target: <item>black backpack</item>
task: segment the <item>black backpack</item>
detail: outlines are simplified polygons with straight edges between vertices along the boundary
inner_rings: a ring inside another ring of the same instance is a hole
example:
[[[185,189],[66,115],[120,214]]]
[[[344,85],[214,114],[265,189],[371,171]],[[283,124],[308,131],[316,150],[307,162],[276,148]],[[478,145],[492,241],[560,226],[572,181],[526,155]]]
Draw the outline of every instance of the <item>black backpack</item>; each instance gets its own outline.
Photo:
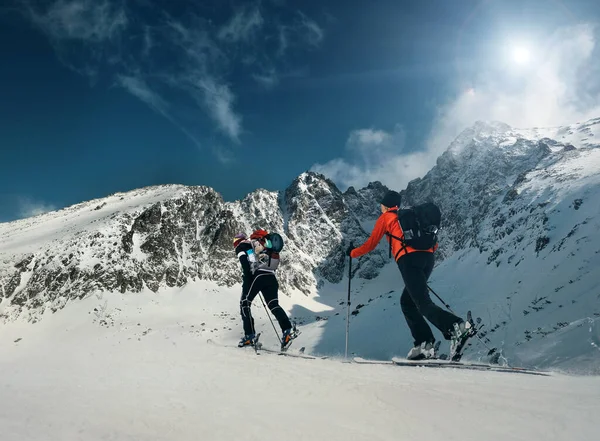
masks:
[[[410,247],[419,250],[428,250],[434,247],[437,243],[438,239],[437,235],[441,222],[441,213],[439,207],[433,203],[429,202],[406,209],[401,209],[397,211],[398,220],[401,228],[404,234],[404,238],[402,239],[392,235],[389,236],[401,241],[404,247]]]

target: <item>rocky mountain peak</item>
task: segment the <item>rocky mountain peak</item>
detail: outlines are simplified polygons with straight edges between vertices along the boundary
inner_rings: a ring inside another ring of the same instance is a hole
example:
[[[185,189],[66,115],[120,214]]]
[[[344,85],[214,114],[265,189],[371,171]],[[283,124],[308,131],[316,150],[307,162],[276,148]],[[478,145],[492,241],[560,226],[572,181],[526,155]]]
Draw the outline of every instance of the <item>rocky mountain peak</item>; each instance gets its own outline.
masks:
[[[240,281],[239,266],[232,249],[232,236],[261,227],[282,234],[285,244],[279,276],[282,295],[313,295],[326,283],[337,284],[345,277],[346,246],[363,244],[380,212],[378,203],[388,188],[380,182],[372,182],[360,189],[351,187],[343,192],[330,180],[318,173],[306,172],[297,177],[284,192],[257,189],[239,201],[226,202],[213,188],[170,185],[144,188],[87,202],[33,218],[0,225],[0,315],[6,319],[25,313],[31,320],[37,320],[45,309],[59,310],[71,299],[84,297],[98,291],[140,292],[147,289],[157,293],[166,287],[182,286],[193,280],[208,280],[231,287]],[[545,202],[532,207],[524,195],[533,182],[552,182],[556,188],[568,187],[579,173],[559,171],[562,163],[575,160],[591,147],[588,140],[583,149],[575,136],[592,136],[598,125],[593,122],[572,130],[574,138],[554,139],[548,133],[568,133],[560,129],[517,130],[500,123],[479,123],[459,136],[425,177],[412,181],[402,193],[404,206],[432,200],[441,206],[443,217],[439,262],[459,251],[473,248],[490,255],[490,262],[499,262],[507,249],[517,246],[543,247],[548,236],[549,216]],[[358,260],[353,267],[355,278],[375,279],[390,260],[384,241],[378,249]],[[520,232],[525,224],[530,235]]]
[[[0,315],[9,319],[25,312],[32,321],[37,320],[45,309],[59,310],[71,299],[83,297],[99,291],[139,292],[146,289],[159,293],[164,287],[182,286],[193,280],[210,280],[229,287],[240,282],[239,265],[232,250],[232,237],[239,232],[250,233],[253,229],[262,228],[282,234],[285,244],[279,276],[282,295],[290,295],[294,292],[308,295],[325,282],[335,283],[342,280],[348,234],[363,238],[367,234],[360,226],[362,212],[347,208],[352,204],[357,205],[356,198],[347,200],[332,181],[319,174],[308,172],[298,177],[284,193],[257,189],[239,201],[227,202],[213,188],[172,185],[148,187],[87,202],[33,218],[0,225],[0,282],[3,300]],[[358,195],[372,190],[359,189]],[[375,274],[382,263],[370,272]]]

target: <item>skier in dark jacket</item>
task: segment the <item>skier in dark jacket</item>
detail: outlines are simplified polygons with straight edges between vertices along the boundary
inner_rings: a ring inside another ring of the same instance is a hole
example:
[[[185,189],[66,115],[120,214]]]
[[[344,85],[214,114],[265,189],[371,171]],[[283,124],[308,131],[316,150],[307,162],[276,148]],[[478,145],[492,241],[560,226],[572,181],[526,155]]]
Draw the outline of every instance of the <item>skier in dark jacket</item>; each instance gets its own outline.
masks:
[[[432,358],[436,356],[434,349],[435,339],[431,330],[425,318],[441,331],[445,339],[451,341],[451,355],[453,355],[458,345],[475,333],[471,323],[466,321],[434,304],[429,295],[427,281],[432,272],[434,265],[434,253],[437,248],[437,244],[432,248],[426,251],[416,250],[408,246],[403,246],[402,242],[392,237],[403,239],[404,235],[398,221],[397,213],[401,202],[401,195],[394,191],[388,191],[380,202],[382,214],[378,219],[369,238],[362,246],[355,248],[349,247],[347,254],[353,258],[357,258],[375,249],[385,234],[391,245],[391,249],[405,284],[400,300],[401,307],[414,340],[414,346],[407,355],[407,359],[415,359]]]
[[[251,309],[252,300],[261,292],[266,304],[277,320],[283,332],[281,342],[283,348],[289,344],[296,334],[289,318],[278,302],[278,283],[275,272],[279,263],[279,253],[269,253],[268,234],[265,230],[260,229],[253,232],[249,239],[244,233],[236,234],[233,244],[242,269],[242,294],[240,302],[240,311],[243,323],[244,336],[239,343],[239,347],[254,346],[256,335]]]

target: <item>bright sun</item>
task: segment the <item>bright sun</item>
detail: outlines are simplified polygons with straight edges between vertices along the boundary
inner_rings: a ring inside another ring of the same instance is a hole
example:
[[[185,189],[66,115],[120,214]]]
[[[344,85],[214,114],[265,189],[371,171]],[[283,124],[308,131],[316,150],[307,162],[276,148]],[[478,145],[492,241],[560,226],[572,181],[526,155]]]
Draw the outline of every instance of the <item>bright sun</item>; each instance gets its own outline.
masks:
[[[517,46],[519,47],[514,47],[512,50],[512,58],[515,63],[520,65],[527,64],[530,60],[531,56],[530,52],[528,48],[521,46]]]

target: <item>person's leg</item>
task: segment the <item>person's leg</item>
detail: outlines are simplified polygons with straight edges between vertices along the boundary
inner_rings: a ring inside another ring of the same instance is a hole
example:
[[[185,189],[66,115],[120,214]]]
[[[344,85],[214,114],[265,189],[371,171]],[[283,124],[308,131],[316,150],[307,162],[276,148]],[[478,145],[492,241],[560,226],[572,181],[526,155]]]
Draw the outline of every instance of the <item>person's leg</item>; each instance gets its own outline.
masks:
[[[255,335],[254,320],[251,313],[251,306],[252,302],[258,293],[259,291],[260,284],[256,277],[245,290],[244,287],[242,295],[240,302],[240,311],[242,319],[245,336]]]
[[[434,303],[430,298],[427,285],[427,281],[432,271],[434,262],[434,258],[432,253],[424,252],[414,252],[401,257],[397,263],[404,279],[405,285],[412,300],[421,314],[438,329],[441,331],[445,339],[450,339],[452,329],[454,323],[463,321],[459,317],[443,309]]]
[[[406,321],[414,340],[414,346],[418,346],[424,342],[429,342],[433,343],[435,339],[429,326],[413,301],[408,291],[405,287],[400,298],[400,305]]]
[[[265,275],[261,284],[260,290],[262,293],[266,304],[275,317],[283,331],[291,329],[292,325],[286,313],[279,304],[278,299],[278,290],[279,286],[275,275]]]

